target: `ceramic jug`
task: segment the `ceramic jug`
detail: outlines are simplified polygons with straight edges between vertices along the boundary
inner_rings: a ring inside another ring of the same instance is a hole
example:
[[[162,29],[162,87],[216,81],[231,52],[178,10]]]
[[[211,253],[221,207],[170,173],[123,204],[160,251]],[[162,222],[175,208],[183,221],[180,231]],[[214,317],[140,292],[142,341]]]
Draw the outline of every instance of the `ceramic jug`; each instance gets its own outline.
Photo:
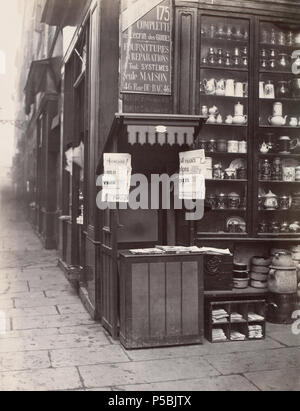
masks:
[[[229,97],[234,97],[235,95],[235,83],[234,79],[228,79],[226,80],[225,91],[225,95]]]
[[[297,139],[292,140],[290,146],[291,150],[293,151],[300,152],[300,140],[299,138],[295,138]]]
[[[219,96],[224,96],[225,94],[225,90],[226,84],[224,79],[221,79],[216,81],[216,95]]]
[[[237,116],[243,116],[244,114],[244,107],[239,101],[234,107],[234,115]]]
[[[273,114],[274,118],[276,116],[282,116],[283,112],[283,106],[281,102],[275,102],[273,106]]]
[[[235,85],[235,97],[243,97],[245,96],[247,92],[248,84],[246,83],[240,82],[236,82]]]
[[[216,80],[213,78],[209,80],[205,79],[203,81],[204,88],[205,94],[210,95],[215,95],[216,93]]]

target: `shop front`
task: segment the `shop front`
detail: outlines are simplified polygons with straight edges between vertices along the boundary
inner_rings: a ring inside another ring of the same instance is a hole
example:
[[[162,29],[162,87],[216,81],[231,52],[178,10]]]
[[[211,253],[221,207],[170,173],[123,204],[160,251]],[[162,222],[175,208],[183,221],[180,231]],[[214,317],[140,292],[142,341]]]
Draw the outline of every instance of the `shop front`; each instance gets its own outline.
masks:
[[[297,220],[297,168],[299,164],[297,139],[299,124],[297,115],[299,95],[297,87],[299,7],[281,2],[275,5],[271,16],[268,2],[250,2],[239,8],[230,1],[212,5],[205,2],[169,2],[154,2],[143,15],[136,16],[130,9],[133,5],[122,3],[120,40],[120,108],[104,151],[131,154],[133,173],[172,175],[180,170],[179,153],[203,149],[206,159],[205,182],[205,211],[203,217],[192,223],[186,220],[183,212],[167,211],[118,210],[101,212],[101,315],[103,324],[115,337],[120,330],[122,343],[128,348],[156,345],[155,335],[162,345],[168,344],[169,296],[176,306],[182,306],[182,292],[169,292],[169,266],[152,251],[157,245],[211,247],[231,251],[232,256],[192,254],[204,276],[203,307],[205,314],[201,317],[201,308],[188,318],[198,324],[199,318],[205,318],[205,335],[211,341],[254,340],[264,338],[266,317],[270,317],[279,295],[292,301],[286,321],[290,321],[295,305],[296,286],[268,293],[270,277],[277,270],[276,254],[291,255],[284,281],[296,283],[296,256],[300,235]],[[177,139],[181,132],[168,133],[177,114],[177,126],[183,128],[190,126],[187,116],[194,116],[195,124],[191,139],[181,146]],[[193,288],[200,291],[196,300],[191,299],[193,308],[201,301],[201,288],[195,275]],[[186,254],[179,248],[172,251],[183,266]],[[184,338],[183,330],[178,326],[174,332]],[[177,315],[183,325],[186,321],[182,312]],[[174,282],[176,283],[176,265],[174,261]],[[100,158],[98,173],[103,173]],[[182,345],[184,339],[177,338],[177,343]],[[160,126],[165,127],[165,134],[160,132]],[[155,60],[164,64],[149,64]]]
[[[52,58],[43,60],[34,61],[31,65],[25,90],[26,100],[26,113],[30,114],[32,105],[38,101],[36,108],[31,118],[26,137],[29,146],[31,146],[32,154],[28,156],[28,169],[26,173],[28,178],[27,185],[27,207],[29,208],[30,218],[46,249],[55,249],[58,243],[57,220],[57,214],[59,183],[59,177],[60,141],[58,108],[60,75],[59,76],[60,58]],[[29,164],[30,159],[33,161]]]
[[[62,264],[68,272],[78,269],[74,276],[79,285],[82,298],[89,310],[115,338],[119,337],[127,348],[173,344],[201,343],[204,333],[210,341],[222,341],[260,339],[265,337],[265,303],[268,298],[268,276],[276,254],[290,252],[298,265],[297,252],[300,241],[300,226],[298,222],[299,146],[299,61],[300,6],[290,1],[248,1],[243,3],[230,1],[184,1],[158,0],[136,1],[101,0],[92,2],[64,59],[64,103],[61,146],[63,175],[62,180],[62,210],[60,218],[60,244]],[[97,177],[105,172],[104,154],[130,154],[132,175],[141,174],[150,182],[152,175],[172,176],[180,171],[180,154],[199,151],[205,156],[203,214],[193,222],[187,219],[185,209],[176,209],[172,203],[167,210],[161,204],[163,193],[161,189],[158,209],[123,209],[119,203],[116,209],[99,210],[96,200],[100,191],[96,186]],[[68,155],[80,149],[82,162],[68,161]],[[217,248],[219,253],[204,254],[203,247]],[[279,295],[296,295],[296,289],[290,289]],[[286,268],[295,276],[292,263]],[[159,253],[157,246],[170,247]]]

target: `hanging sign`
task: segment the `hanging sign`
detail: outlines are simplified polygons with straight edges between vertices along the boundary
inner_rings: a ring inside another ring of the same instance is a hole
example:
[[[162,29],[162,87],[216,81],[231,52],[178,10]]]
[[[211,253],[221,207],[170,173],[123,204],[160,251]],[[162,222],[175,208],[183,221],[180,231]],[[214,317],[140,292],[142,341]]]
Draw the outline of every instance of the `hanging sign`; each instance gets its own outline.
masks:
[[[104,155],[104,172],[102,180],[103,189],[102,190],[102,202],[121,203],[128,203],[129,199],[130,186],[131,178],[131,154],[115,153],[108,153]]]
[[[179,154],[180,158],[179,185],[179,199],[184,200],[201,200],[205,199],[206,190],[205,183],[206,163],[205,158],[205,154],[204,150],[195,150],[193,151],[184,152]]]
[[[120,69],[121,83],[121,92],[126,93],[139,93],[146,94],[167,95],[171,95],[172,35],[172,17],[171,0],[127,0],[126,5],[122,12],[121,45],[121,65]]]

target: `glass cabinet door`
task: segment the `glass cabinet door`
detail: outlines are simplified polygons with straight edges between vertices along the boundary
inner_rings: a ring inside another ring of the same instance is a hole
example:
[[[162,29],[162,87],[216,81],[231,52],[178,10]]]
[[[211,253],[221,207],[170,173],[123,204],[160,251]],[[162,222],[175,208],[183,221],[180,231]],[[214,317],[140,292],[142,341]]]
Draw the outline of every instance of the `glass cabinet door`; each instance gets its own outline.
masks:
[[[282,26],[275,23],[261,21],[259,28],[259,82],[258,86],[259,108],[257,134],[257,157],[256,176],[258,183],[257,218],[257,233],[259,237],[291,237],[300,236],[299,214],[300,210],[300,86],[300,80],[297,76],[297,66],[300,60],[296,55],[295,51],[300,49],[300,32],[295,31],[292,26]]]
[[[207,166],[206,185],[206,205],[204,218],[196,224],[198,237],[213,236],[239,237],[247,235],[249,227],[248,208],[249,143],[248,139],[249,109],[249,80],[250,20],[245,18],[219,17],[208,15],[201,15],[201,37],[199,114],[208,116],[208,120],[203,127],[197,140],[197,149],[205,149]]]

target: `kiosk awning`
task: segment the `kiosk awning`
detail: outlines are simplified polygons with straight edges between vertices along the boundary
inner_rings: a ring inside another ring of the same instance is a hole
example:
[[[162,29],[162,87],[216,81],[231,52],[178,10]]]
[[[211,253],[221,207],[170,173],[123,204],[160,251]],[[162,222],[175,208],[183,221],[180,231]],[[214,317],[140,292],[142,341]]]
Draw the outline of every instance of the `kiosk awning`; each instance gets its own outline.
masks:
[[[37,60],[32,62],[29,72],[26,85],[24,90],[25,94],[25,110],[26,114],[29,114],[31,105],[34,103],[36,94],[40,92],[51,93],[57,93],[59,89],[60,73],[60,66],[61,58],[49,58],[51,59]]]
[[[46,0],[42,15],[41,22],[53,26],[57,26],[61,28],[68,26],[75,26],[79,25],[84,15],[91,3],[91,0]]]
[[[192,146],[195,140],[198,135],[203,124],[207,118],[203,116],[187,115],[135,114],[125,114],[116,113],[112,127],[105,146],[104,152],[114,138],[124,138],[131,145],[137,144],[144,145],[176,145],[182,146],[185,145]],[[102,160],[101,158],[97,168],[97,175],[101,174],[102,166]]]

